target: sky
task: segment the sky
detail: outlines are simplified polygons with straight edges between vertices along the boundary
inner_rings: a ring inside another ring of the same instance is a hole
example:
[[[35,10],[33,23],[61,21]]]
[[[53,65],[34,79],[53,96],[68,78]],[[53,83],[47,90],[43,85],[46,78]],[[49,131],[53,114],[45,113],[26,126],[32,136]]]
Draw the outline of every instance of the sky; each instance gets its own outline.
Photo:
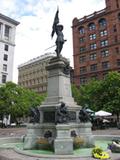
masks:
[[[31,59],[35,58],[48,52],[54,52],[55,48],[55,47],[52,48],[48,50],[44,50],[54,45],[56,38],[56,34],[51,40],[51,36],[52,26],[54,18],[57,8],[58,5],[59,7],[59,16],[60,22],[64,27],[63,34],[64,32],[64,38],[68,40],[67,41],[64,45],[61,53],[64,57],[69,58],[70,62],[70,64],[73,68],[73,52],[72,33],[72,29],[71,27],[73,18],[77,17],[78,19],[83,17],[83,16],[91,14],[95,11],[98,11],[105,8],[105,0],[0,0],[0,13],[1,13],[20,22],[16,29],[15,48],[14,61],[13,78],[13,82],[17,83],[18,79],[18,66],[30,60]]]

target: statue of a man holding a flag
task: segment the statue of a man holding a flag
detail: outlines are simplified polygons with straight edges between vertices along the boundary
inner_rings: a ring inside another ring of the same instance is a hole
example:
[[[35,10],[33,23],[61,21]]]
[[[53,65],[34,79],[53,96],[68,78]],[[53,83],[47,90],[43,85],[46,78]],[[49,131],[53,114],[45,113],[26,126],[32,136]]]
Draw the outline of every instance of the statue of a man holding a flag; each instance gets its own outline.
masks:
[[[51,37],[55,36],[54,35],[55,32],[57,36],[56,43],[55,41],[56,45],[56,50],[55,50],[58,58],[59,56],[60,58],[60,54],[63,47],[63,45],[66,40],[64,40],[64,36],[62,30],[63,32],[63,25],[60,25],[59,23],[59,19],[58,15],[59,11],[57,8],[57,12],[56,12],[53,24],[52,29]]]

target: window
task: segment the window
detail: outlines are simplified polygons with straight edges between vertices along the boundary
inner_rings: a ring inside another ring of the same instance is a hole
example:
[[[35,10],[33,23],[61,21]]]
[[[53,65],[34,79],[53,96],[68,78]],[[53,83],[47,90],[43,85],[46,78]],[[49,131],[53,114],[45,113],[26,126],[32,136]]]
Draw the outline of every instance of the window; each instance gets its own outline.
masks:
[[[107,25],[107,23],[106,19],[103,18],[99,20],[99,23],[100,27],[103,27]]]
[[[102,37],[107,35],[107,30],[104,30],[100,32],[100,36]]]
[[[86,56],[80,56],[80,63],[82,63],[86,61]]]
[[[116,7],[119,8],[119,4],[118,0],[116,0]]]
[[[93,76],[92,74],[91,79],[96,80],[98,79],[98,75],[96,74],[94,75]]]
[[[80,39],[80,43],[86,42],[85,41],[85,37],[81,37]]]
[[[2,75],[2,83],[6,83],[7,75]]]
[[[118,42],[118,37],[116,36],[118,35],[114,36],[114,41],[115,43]]]
[[[92,50],[97,48],[96,43],[92,43],[94,44],[90,44],[90,49]]]
[[[81,77],[80,80],[80,84],[85,84],[87,82],[87,78],[85,77]]]
[[[95,60],[97,56],[96,53],[92,53],[91,55],[90,53],[90,60]]]
[[[90,40],[96,39],[96,34],[92,34],[90,35],[89,36]]]
[[[101,51],[102,58],[103,57],[105,57],[109,56],[109,51],[108,50],[105,50]]]
[[[107,60],[106,62],[102,62],[102,68],[104,69],[108,69],[110,66],[109,62]]]
[[[80,68],[80,74],[85,73],[87,70],[85,66],[81,67]]]
[[[5,31],[4,35],[7,40],[9,39],[10,31],[10,26],[6,25],[5,26]]]
[[[80,27],[79,29],[79,33],[82,34],[86,33],[85,32],[84,27]]]
[[[86,50],[85,47],[80,47],[80,52],[84,52]]]
[[[104,40],[102,41],[101,42],[101,47],[108,46],[108,40]]]
[[[117,66],[120,66],[120,59],[117,59]]]
[[[9,46],[5,44],[4,49],[6,51],[8,51],[8,48]]]
[[[117,32],[117,29],[116,25],[113,25],[113,31],[116,32]]]
[[[96,71],[97,69],[97,64],[93,64],[91,65],[90,66],[90,70],[92,71]]]
[[[90,23],[89,26],[88,24],[89,30],[95,30],[96,27],[94,23]]]
[[[6,54],[4,54],[4,58],[3,58],[6,62],[8,59],[8,55]]]
[[[7,71],[7,65],[5,64],[3,64],[3,71]]]
[[[118,55],[119,52],[119,47],[116,47],[115,50]]]
[[[108,72],[104,72],[106,73],[103,73],[103,79],[105,79],[108,74]]]

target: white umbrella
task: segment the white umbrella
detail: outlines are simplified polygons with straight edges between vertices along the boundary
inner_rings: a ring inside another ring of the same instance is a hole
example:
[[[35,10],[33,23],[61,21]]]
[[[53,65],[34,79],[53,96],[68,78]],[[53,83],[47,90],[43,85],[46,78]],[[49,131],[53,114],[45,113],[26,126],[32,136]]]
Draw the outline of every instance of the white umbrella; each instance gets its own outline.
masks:
[[[103,123],[110,123],[110,121],[106,119],[103,119]]]
[[[101,110],[97,112],[95,112],[95,116],[110,116],[113,115],[109,112],[106,112],[106,111]]]

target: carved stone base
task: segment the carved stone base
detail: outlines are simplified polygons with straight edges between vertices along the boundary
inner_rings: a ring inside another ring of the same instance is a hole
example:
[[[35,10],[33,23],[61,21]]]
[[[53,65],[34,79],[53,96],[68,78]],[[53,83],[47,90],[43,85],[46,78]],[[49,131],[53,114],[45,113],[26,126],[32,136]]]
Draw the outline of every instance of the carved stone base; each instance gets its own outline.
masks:
[[[56,128],[57,132],[57,136],[54,142],[54,150],[55,154],[60,155],[68,155],[73,154],[73,141],[70,135],[70,126],[66,124],[62,124],[64,125],[57,125]]]

